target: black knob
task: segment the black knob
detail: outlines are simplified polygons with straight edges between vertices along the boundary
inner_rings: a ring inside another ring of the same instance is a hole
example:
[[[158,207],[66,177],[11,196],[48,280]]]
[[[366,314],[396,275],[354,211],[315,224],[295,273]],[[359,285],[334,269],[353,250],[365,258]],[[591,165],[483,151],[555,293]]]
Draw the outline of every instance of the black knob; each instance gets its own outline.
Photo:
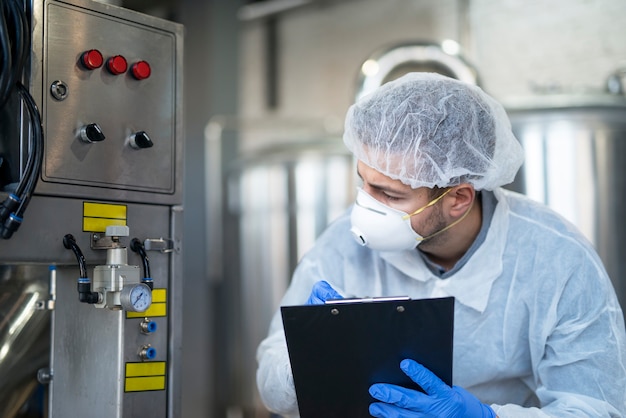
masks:
[[[99,142],[104,140],[105,136],[102,131],[98,124],[92,123],[82,127],[80,131],[80,139],[87,143]]]
[[[151,148],[154,144],[148,135],[145,131],[139,131],[130,136],[130,146],[133,148],[138,149]]]

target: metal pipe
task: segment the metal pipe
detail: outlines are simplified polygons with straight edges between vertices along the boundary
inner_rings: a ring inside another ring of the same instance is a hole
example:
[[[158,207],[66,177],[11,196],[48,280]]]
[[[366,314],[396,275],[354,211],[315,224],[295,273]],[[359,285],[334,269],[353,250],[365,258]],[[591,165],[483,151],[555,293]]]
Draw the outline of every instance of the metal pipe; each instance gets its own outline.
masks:
[[[37,387],[37,370],[46,366],[49,360],[49,330],[50,314],[48,310],[38,308],[40,300],[47,299],[48,292],[46,279],[48,271],[44,265],[0,265],[0,417],[11,418],[17,415],[20,408]]]
[[[240,8],[237,15],[240,20],[249,21],[272,16],[281,13],[312,3],[312,0],[273,0],[271,1],[267,1],[245,5]]]

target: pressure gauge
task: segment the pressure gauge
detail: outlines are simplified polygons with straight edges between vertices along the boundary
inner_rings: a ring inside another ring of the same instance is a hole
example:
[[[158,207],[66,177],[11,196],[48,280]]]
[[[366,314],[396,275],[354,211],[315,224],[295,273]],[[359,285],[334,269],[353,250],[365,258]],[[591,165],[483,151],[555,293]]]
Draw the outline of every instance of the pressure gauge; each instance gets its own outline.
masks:
[[[124,310],[135,312],[144,312],[150,307],[152,300],[152,295],[151,290],[145,283],[135,283],[137,284],[125,285],[123,288],[120,295],[120,302]]]

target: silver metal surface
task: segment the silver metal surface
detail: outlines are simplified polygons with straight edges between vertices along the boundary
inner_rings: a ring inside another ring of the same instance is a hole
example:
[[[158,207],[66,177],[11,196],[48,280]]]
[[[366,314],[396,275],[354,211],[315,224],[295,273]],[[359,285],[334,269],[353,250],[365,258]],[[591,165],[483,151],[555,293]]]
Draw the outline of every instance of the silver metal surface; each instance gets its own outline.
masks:
[[[270,17],[314,2],[314,0],[269,0],[271,1],[253,2],[241,6],[238,12],[238,18],[242,20],[246,21]]]
[[[128,204],[128,224],[133,225],[132,237],[172,235],[176,250],[169,253],[151,253],[150,260],[154,288],[167,288],[167,316],[149,318],[157,324],[157,331],[148,335],[140,331],[144,317],[120,319],[124,312],[99,309],[79,302],[76,287],[78,272],[73,254],[62,246],[63,234],[72,232],[83,251],[92,277],[93,267],[106,263],[106,250],[90,250],[91,233],[82,231],[75,226],[81,224],[83,200],[57,197],[35,196],[29,208],[30,216],[38,222],[25,222],[22,229],[9,241],[0,241],[0,325],[1,346],[10,348],[6,358],[0,361],[0,407],[16,412],[37,386],[37,370],[51,364],[54,376],[50,385],[51,417],[63,417],[79,415],[89,416],[93,404],[106,403],[102,408],[113,416],[132,417],[136,416],[173,417],[180,413],[180,368],[182,296],[178,289],[182,283],[181,207]],[[139,361],[138,349],[147,343],[157,350],[157,361],[167,361],[167,390],[131,393],[119,392],[117,362]],[[48,266],[51,262],[57,265],[56,296],[53,325],[55,334],[52,359],[50,359],[49,328],[50,311],[34,308],[35,303],[49,298],[49,277]],[[138,254],[129,252],[128,263],[135,266],[142,264]],[[111,342],[120,349],[122,354],[109,353]],[[9,337],[9,328],[20,330]],[[9,324],[26,321],[24,327]],[[93,311],[108,311],[110,315]],[[122,397],[120,405],[114,400]],[[107,404],[114,401],[115,408]],[[15,416],[7,413],[1,417]]]
[[[419,42],[396,45],[377,52],[368,58],[362,65],[359,74],[356,99],[361,98],[387,82],[413,71],[427,71],[440,73],[471,84],[478,84],[478,72],[456,49],[460,47],[452,41],[440,44]],[[451,51],[446,45],[450,45],[456,51]]]
[[[36,401],[42,411],[27,411],[31,415],[49,418],[86,417],[139,417],[172,418],[181,416],[180,389],[182,302],[182,130],[182,25],[90,0],[36,0],[32,3],[33,41],[30,89],[43,116],[45,150],[43,171],[20,229],[8,240],[0,240],[0,418],[12,418]],[[94,279],[94,268],[112,262],[116,267],[95,275],[94,285],[121,289],[124,283],[139,283],[142,258],[135,252],[120,253],[135,236],[140,242],[157,237],[172,243],[165,252],[150,253],[150,268],[159,309],[140,313],[98,308],[79,301],[77,289],[78,268],[76,256],[62,244],[65,234],[72,234],[84,254],[88,275]],[[83,50],[98,48],[105,56],[124,55],[130,64],[140,59],[150,62],[152,76],[138,81],[126,73],[114,77],[104,67],[88,71],[77,61]],[[16,126],[0,129],[9,142],[3,142],[4,151],[23,166],[27,136],[13,138],[24,117],[17,108],[8,109],[16,115],[1,120],[17,120]],[[137,150],[128,146],[128,134],[141,130],[149,131],[155,147]],[[86,143],[79,138],[81,127],[97,122],[107,138],[100,142]],[[104,227],[109,224],[129,226],[132,236],[106,237]],[[115,215],[86,213],[89,205],[115,209]],[[157,325],[155,332],[143,332],[141,324],[147,320]],[[128,368],[143,364],[156,370],[129,372]],[[141,359],[141,349],[151,347],[149,359]],[[31,395],[45,392],[45,404]],[[143,371],[152,383],[143,383]]]
[[[58,270],[56,308],[54,314],[55,335],[62,336],[60,340],[56,337],[53,348],[53,363],[54,379],[50,386],[51,406],[51,417],[64,417],[81,410],[88,417],[89,411],[96,406],[107,413],[102,416],[123,417],[145,416],[168,417],[167,391],[124,393],[124,363],[141,361],[139,354],[141,347],[149,344],[158,351],[155,361],[166,361],[168,367],[176,367],[174,353],[169,353],[170,321],[176,325],[180,320],[172,309],[168,309],[168,317],[150,317],[158,326],[158,331],[148,335],[141,332],[141,323],[145,317],[125,318],[125,312],[121,310],[98,309],[92,306],[78,302],[76,291],[77,268],[60,266]],[[133,226],[131,235],[141,237],[150,232],[167,235],[170,228],[170,208],[163,206],[128,204],[128,224]],[[155,254],[150,259],[155,288],[167,288],[169,292],[174,286],[173,278],[170,274],[170,254]],[[104,264],[107,250],[89,250],[85,244],[90,240],[90,233],[76,234],[90,266]],[[78,214],[83,203],[79,200],[56,199],[69,210],[73,207]],[[128,252],[128,263],[133,266],[142,265],[138,254]],[[179,264],[173,272],[181,271]],[[89,270],[91,276],[93,266]]]
[[[59,271],[59,291],[57,301],[57,309],[53,314],[55,327],[54,354],[52,368],[54,376],[50,386],[50,417],[63,417],[86,414],[90,411],[98,411],[98,415],[110,417],[122,417],[123,394],[124,371],[123,367],[125,360],[123,339],[125,328],[124,313],[120,310],[97,309],[87,304],[77,303],[73,280],[76,270],[66,269]],[[67,368],[70,361],[72,366]]]
[[[48,364],[50,311],[37,309],[37,302],[48,298],[48,269],[46,265],[0,265],[0,417],[12,417],[33,392],[37,385],[36,370]]]
[[[41,109],[46,146],[42,176],[37,192],[70,196],[91,196],[99,199],[176,204],[181,201],[182,165],[182,118],[182,82],[182,25],[101,3],[84,0],[63,1],[37,0],[34,7],[33,50],[36,64],[43,64],[33,72],[32,91]],[[125,56],[129,66],[140,60],[148,61],[152,69],[151,77],[138,81],[128,73],[113,75],[103,67],[88,71],[79,62],[80,54],[91,49],[98,49],[106,59],[115,55]],[[87,144],[80,138],[81,127],[96,122],[107,139]],[[155,146],[136,150],[130,146],[130,136],[139,131],[147,131]],[[59,80],[66,86],[64,100],[57,99]]]
[[[514,184],[510,187],[550,206],[577,226],[596,248],[612,280],[622,306],[626,306],[626,260],[623,255],[626,251],[626,230],[623,215],[626,211],[626,100],[623,96],[611,95],[600,96],[570,95],[537,97],[531,100],[508,101],[507,108],[515,134],[524,147],[526,159]]]
[[[164,253],[168,252],[172,252],[174,249],[174,243],[171,239],[157,238],[149,238],[144,241],[144,247],[146,251],[159,251]]]
[[[228,188],[226,194],[228,212],[220,225],[208,224],[210,229],[220,228],[229,245],[224,245],[224,275],[221,289],[226,298],[217,301],[216,309],[224,319],[224,326],[219,331],[220,343],[217,348],[217,373],[223,391],[216,401],[226,409],[230,408],[243,416],[268,416],[258,396],[255,377],[256,364],[255,353],[259,343],[266,335],[270,321],[289,283],[294,269],[301,256],[309,249],[322,231],[352,203],[356,192],[356,173],[352,156],[345,148],[339,137],[319,137],[314,140],[272,145],[243,154],[228,171]]]
[[[168,298],[169,314],[163,320],[154,319],[158,327],[167,326],[168,332],[167,350],[169,363],[167,369],[167,418],[181,417],[182,376],[181,372],[182,368],[183,302],[183,255],[183,207],[179,205],[169,207],[168,219],[170,227],[168,236],[174,244],[172,251],[162,253],[153,258],[167,260],[167,265],[160,271],[161,277],[168,277]],[[148,236],[147,232],[142,236]]]

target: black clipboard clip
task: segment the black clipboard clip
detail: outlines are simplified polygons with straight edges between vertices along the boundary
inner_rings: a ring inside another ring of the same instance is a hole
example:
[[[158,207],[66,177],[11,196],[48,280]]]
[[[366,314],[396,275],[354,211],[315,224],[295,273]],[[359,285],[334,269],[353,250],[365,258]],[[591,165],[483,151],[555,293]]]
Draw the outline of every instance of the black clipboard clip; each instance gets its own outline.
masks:
[[[410,300],[409,296],[383,296],[381,297],[376,297],[354,298],[332,299],[325,301],[325,304],[340,304],[361,303],[382,302],[399,301],[403,301]]]

